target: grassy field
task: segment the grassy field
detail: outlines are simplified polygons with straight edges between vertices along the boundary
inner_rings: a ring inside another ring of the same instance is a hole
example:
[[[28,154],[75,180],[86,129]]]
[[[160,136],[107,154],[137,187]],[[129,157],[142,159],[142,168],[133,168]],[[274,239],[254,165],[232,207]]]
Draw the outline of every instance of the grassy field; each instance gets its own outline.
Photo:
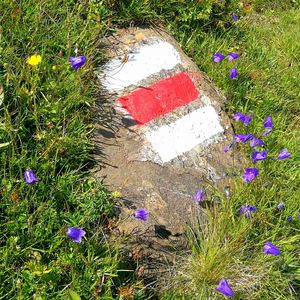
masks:
[[[253,119],[247,128],[240,123],[234,123],[236,133],[252,133],[261,138],[265,116],[273,116],[274,127],[272,132],[263,138],[270,158],[255,164],[260,173],[251,183],[244,183],[241,178],[242,170],[235,170],[238,174],[231,182],[231,196],[228,200],[222,191],[215,191],[220,200],[210,212],[210,221],[207,227],[187,232],[191,252],[182,259],[179,255],[175,277],[162,280],[165,290],[158,298],[163,299],[224,299],[223,295],[214,290],[222,278],[227,279],[235,294],[234,299],[300,299],[300,219],[299,165],[300,95],[300,1],[219,1],[215,0],[193,1],[173,0],[79,1],[65,0],[41,1],[25,0],[19,1],[1,0],[0,5],[0,171],[0,299],[80,299],[131,299],[147,299],[142,282],[138,280],[133,267],[123,264],[116,246],[108,245],[106,225],[108,218],[114,214],[110,193],[89,176],[93,146],[91,141],[92,123],[91,107],[96,101],[96,84],[93,70],[100,64],[104,54],[99,46],[99,38],[112,32],[116,27],[141,24],[164,25],[172,32],[184,50],[212,80],[227,98],[226,106],[229,116],[236,112],[253,113]],[[66,236],[67,227],[83,227],[87,234],[81,243],[75,243]],[[214,63],[212,57],[215,52],[224,53],[235,52],[241,54],[237,60]],[[77,54],[87,56],[87,63],[76,72],[72,68],[67,58]],[[273,242],[281,251],[280,256],[262,255],[265,241]],[[258,207],[250,219],[238,213],[243,203]],[[23,175],[25,169],[33,169],[39,181],[30,185],[26,184]],[[247,167],[254,167],[251,158],[252,151],[248,145],[239,146],[248,158]],[[37,66],[28,65],[27,58],[36,53],[43,59]],[[286,147],[292,155],[289,159],[277,160],[277,153]],[[228,78],[231,67],[237,67],[240,76],[235,80]],[[278,211],[276,207],[283,200],[286,208]],[[232,13],[237,13],[238,21],[232,20]]]

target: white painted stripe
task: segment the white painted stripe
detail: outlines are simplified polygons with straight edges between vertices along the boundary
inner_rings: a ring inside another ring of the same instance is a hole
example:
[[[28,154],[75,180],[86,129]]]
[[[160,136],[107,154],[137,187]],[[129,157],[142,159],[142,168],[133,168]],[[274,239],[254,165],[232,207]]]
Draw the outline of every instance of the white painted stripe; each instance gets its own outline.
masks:
[[[147,130],[145,131],[146,137],[151,144],[154,151],[158,153],[163,163],[167,162],[200,144],[209,141],[218,134],[224,131],[219,121],[218,115],[212,105],[208,105],[198,109],[168,125],[164,125],[158,128]]]
[[[158,39],[152,39],[150,44],[142,45],[134,51],[134,54],[129,54],[129,60],[125,63],[121,63],[121,60],[116,58],[109,61],[103,68],[104,76],[101,78],[103,86],[108,90],[112,92],[119,91],[128,86],[135,85],[142,80],[164,69],[168,70],[181,63],[180,55],[172,45],[165,41]]]

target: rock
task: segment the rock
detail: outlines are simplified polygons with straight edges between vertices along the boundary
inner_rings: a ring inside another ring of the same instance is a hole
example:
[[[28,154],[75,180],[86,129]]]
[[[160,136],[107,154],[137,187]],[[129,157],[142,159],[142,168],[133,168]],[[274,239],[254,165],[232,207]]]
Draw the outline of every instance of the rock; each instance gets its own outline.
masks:
[[[194,201],[193,197],[197,189],[204,188],[207,192],[208,201],[216,187],[223,189],[227,183],[227,173],[233,165],[233,158],[230,153],[224,154],[223,148],[232,138],[232,128],[228,117],[223,109],[224,100],[212,83],[183,52],[175,40],[165,30],[134,28],[119,31],[114,35],[104,40],[109,55],[106,63],[96,72],[103,91],[102,100],[97,109],[106,111],[107,119],[95,119],[96,127],[95,139],[98,149],[95,156],[99,163],[95,175],[113,190],[119,190],[125,198],[116,201],[120,211],[118,226],[119,232],[130,237],[130,245],[134,248],[136,244],[144,245],[148,256],[155,257],[162,248],[166,249],[174,244],[184,245],[183,234],[187,225],[195,219],[195,212],[200,213],[200,223],[205,219],[204,208]],[[134,219],[132,215],[137,208],[145,208],[151,212],[147,222]]]

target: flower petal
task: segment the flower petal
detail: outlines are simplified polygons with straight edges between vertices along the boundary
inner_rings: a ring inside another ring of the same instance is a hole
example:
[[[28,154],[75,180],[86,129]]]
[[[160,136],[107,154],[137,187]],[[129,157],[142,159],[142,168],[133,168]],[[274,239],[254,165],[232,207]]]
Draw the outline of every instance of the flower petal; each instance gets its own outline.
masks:
[[[223,60],[225,56],[220,53],[216,52],[218,53],[216,53],[213,55],[214,61],[214,62],[218,63],[222,61]]]
[[[286,159],[286,158],[290,158],[291,155],[290,154],[287,149],[288,148],[285,148],[281,150],[277,157],[279,160]]]
[[[230,71],[230,75],[228,76],[232,79],[234,79],[238,78],[238,72],[236,68],[232,68]]]
[[[228,296],[233,296],[234,294],[232,289],[229,285],[226,279],[224,277],[219,283],[218,287],[214,289],[216,290],[223,294],[223,295]]]
[[[76,71],[82,66],[85,64],[86,60],[86,56],[79,56],[75,57],[69,57],[69,61],[71,62],[72,68]]]
[[[82,237],[87,233],[81,228],[69,227],[67,233],[65,234],[69,237],[74,241],[78,243],[82,243],[81,242]]]
[[[264,144],[262,140],[255,137],[253,137],[250,141],[250,147],[262,146]]]
[[[247,116],[245,116],[243,123],[245,126],[248,126],[249,122],[250,123],[252,119],[252,115],[251,114]]]
[[[197,190],[194,196],[194,200],[198,202],[200,202],[204,201],[205,197],[205,191],[202,189],[198,189],[200,190]]]
[[[235,121],[240,122],[238,121],[242,121],[243,122],[245,118],[245,115],[242,113],[238,112],[236,113],[235,113],[233,117]]]
[[[238,58],[239,56],[239,54],[235,53],[230,53],[226,56],[228,56],[228,61],[232,61]]]
[[[149,211],[143,208],[141,209],[137,209],[134,213],[134,218],[137,219],[142,219],[140,220],[146,221],[150,213]]]
[[[261,152],[254,150],[254,153],[252,155],[253,163],[255,164],[257,161],[266,159],[267,157],[267,151],[261,151]]]
[[[256,178],[256,176],[257,176],[259,172],[258,173],[258,169],[254,168],[245,168],[244,171],[244,173],[242,178],[244,182],[249,182]]]
[[[35,176],[33,170],[29,169],[28,169],[24,172],[24,176],[26,184],[31,184],[39,181]]]
[[[273,125],[272,117],[271,116],[267,116],[265,121],[264,124],[264,128],[272,128],[274,124]]]
[[[272,132],[272,127],[268,127],[270,128],[266,128],[266,129],[262,134],[262,136],[266,136],[268,134]]]
[[[227,153],[231,147],[232,147],[235,142],[233,141],[230,142],[225,146],[223,151],[225,152],[223,153]]]
[[[253,138],[253,134],[235,134],[234,137],[236,142],[240,142],[245,143],[250,139]]]
[[[279,249],[273,244],[269,241],[268,240],[264,246],[264,249],[263,254],[268,254],[276,256],[280,254],[281,253]]]
[[[27,63],[32,66],[36,66],[37,65],[42,61],[42,57],[39,55],[35,54],[31,56],[27,59]]]

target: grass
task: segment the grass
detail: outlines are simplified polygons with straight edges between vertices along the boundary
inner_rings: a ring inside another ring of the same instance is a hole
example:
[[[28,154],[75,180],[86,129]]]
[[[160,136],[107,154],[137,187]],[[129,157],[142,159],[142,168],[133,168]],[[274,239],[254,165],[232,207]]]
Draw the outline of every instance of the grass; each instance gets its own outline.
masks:
[[[178,276],[172,289],[181,290],[176,297],[207,299],[222,299],[214,290],[220,279],[225,277],[231,281],[236,299],[298,299],[300,291],[299,236],[300,223],[297,217],[299,210],[299,150],[299,104],[300,88],[297,76],[300,70],[299,49],[299,32],[297,28],[300,24],[299,9],[275,7],[275,10],[267,10],[262,14],[254,11],[250,14],[246,15],[231,28],[211,28],[200,36],[192,33],[186,34],[178,33],[178,38],[187,53],[191,53],[198,66],[212,78],[227,97],[226,107],[230,115],[237,111],[247,113],[254,112],[254,119],[247,128],[239,124],[235,124],[235,132],[240,133],[253,133],[257,136],[261,136],[264,118],[270,114],[275,122],[275,130],[263,139],[270,156],[275,158],[280,150],[286,147],[293,154],[291,160],[279,161],[271,158],[256,165],[261,174],[250,184],[243,183],[240,175],[231,181],[232,197],[228,201],[223,195],[210,214],[210,221],[206,228],[193,229],[188,236],[192,247],[192,252],[179,269]],[[211,58],[214,52],[228,53],[237,52],[242,55],[238,60],[231,62],[224,61],[219,64],[212,63]],[[282,254],[279,258],[262,256],[263,246],[268,239],[281,248]],[[239,209],[245,203],[256,205],[258,209],[251,220],[239,216]],[[235,66],[239,70],[239,78],[235,81],[229,80],[229,69]],[[240,149],[249,157],[248,162],[242,167],[254,167],[251,161],[251,151],[247,145]],[[286,209],[278,214],[275,208],[280,201],[285,201]],[[295,220],[291,223],[286,220],[290,214]]]
[[[98,294],[104,299],[113,299],[116,288],[115,280],[119,266],[118,254],[115,248],[108,245],[103,229],[103,225],[112,213],[112,206],[109,200],[109,195],[100,184],[89,178],[87,166],[93,146],[90,140],[90,106],[95,102],[91,95],[95,84],[91,78],[97,47],[96,43],[98,34],[105,30],[105,25],[96,22],[93,10],[74,1],[27,1],[18,2],[1,1],[1,82],[4,89],[4,100],[1,106],[1,124],[0,141],[9,145],[1,148],[1,191],[0,216],[1,220],[0,275],[0,299],[69,299],[69,291],[75,292],[87,299]],[[65,237],[67,226],[82,227],[88,232],[85,241],[81,244],[76,244]],[[89,59],[86,67],[76,72],[69,66],[68,57],[73,55],[78,44],[78,54],[85,54]],[[28,168],[33,169],[40,181],[36,184],[29,186],[24,183],[23,172]],[[32,68],[25,62],[34,52],[42,56],[42,63]],[[103,11],[101,17],[107,12]]]
[[[113,212],[110,194],[88,174],[93,146],[91,141],[92,123],[91,107],[95,102],[96,83],[92,72],[101,61],[104,54],[98,44],[99,38],[114,30],[118,26],[137,24],[165,24],[174,35],[182,47],[209,76],[227,97],[226,108],[229,114],[254,111],[254,119],[247,128],[235,123],[236,132],[261,134],[263,121],[267,115],[272,115],[275,125],[273,132],[264,139],[266,148],[274,158],[283,147],[288,148],[293,157],[284,161],[272,159],[256,163],[261,173],[251,184],[242,183],[240,175],[231,180],[231,199],[226,199],[221,191],[215,191],[216,204],[208,213],[210,222],[204,227],[192,227],[187,234],[191,249],[189,254],[178,258],[176,276],[161,281],[166,285],[160,299],[219,299],[223,296],[214,291],[220,279],[226,277],[235,292],[235,299],[299,299],[300,270],[299,259],[300,222],[296,217],[299,212],[299,108],[300,86],[298,76],[300,70],[299,1],[269,1],[255,0],[250,3],[235,1],[221,2],[210,0],[188,3],[182,0],[74,1],[68,0],[40,1],[26,0],[17,2],[6,0],[0,2],[0,88],[0,142],[1,184],[0,220],[0,299],[69,299],[77,294],[83,299],[127,299],[133,292],[135,299],[146,299],[141,282],[135,282],[134,271],[120,272],[124,267],[116,247],[108,244],[105,224]],[[81,227],[88,233],[82,244],[75,244],[64,235],[68,226]],[[241,54],[239,59],[230,63],[225,60],[219,64],[213,63],[211,57],[214,52],[237,52]],[[84,67],[75,73],[68,61],[68,56],[74,56],[78,47],[78,55],[86,55],[89,59]],[[282,255],[275,257],[262,255],[263,244],[269,239],[281,249]],[[245,203],[256,205],[258,210],[250,220],[239,215],[239,208]],[[26,168],[32,168],[40,181],[33,185],[26,185],[22,174]],[[34,53],[42,55],[42,63],[35,67],[29,66],[25,60]],[[228,78],[229,71],[234,65],[239,69],[239,79],[234,81]],[[283,199],[287,209],[275,214],[275,207]],[[241,151],[250,158],[246,167],[252,166],[250,149],[245,146]],[[234,24],[231,16],[233,10],[242,18]],[[289,215],[294,215],[294,222],[286,222]],[[129,289],[133,284],[135,292]]]

